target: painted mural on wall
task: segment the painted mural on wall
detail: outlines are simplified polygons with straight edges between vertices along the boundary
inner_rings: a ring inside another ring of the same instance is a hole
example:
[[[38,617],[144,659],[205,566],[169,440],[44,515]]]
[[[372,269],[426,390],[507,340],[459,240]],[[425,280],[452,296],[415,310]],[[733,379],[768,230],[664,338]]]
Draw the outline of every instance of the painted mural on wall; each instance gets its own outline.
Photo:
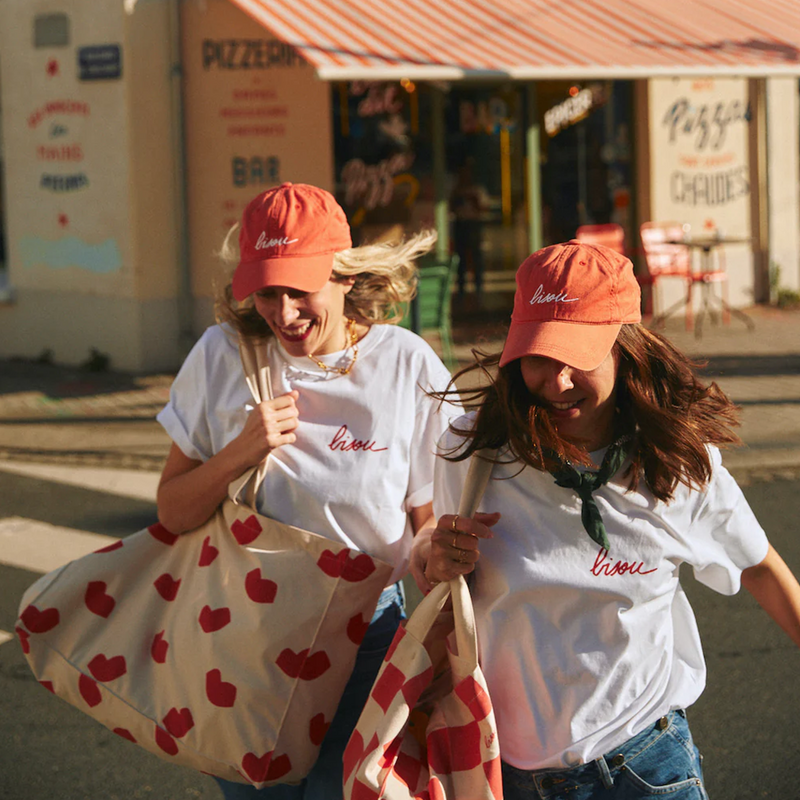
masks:
[[[211,0],[202,4],[182,4],[183,58],[185,81],[185,115],[189,225],[194,290],[196,294],[210,296],[221,269],[215,255],[229,229],[238,222],[247,203],[261,191],[286,181],[314,183],[332,190],[332,157],[330,141],[329,102],[326,84],[317,80],[312,67],[291,47],[280,41],[227,0]]]
[[[91,120],[91,104],[83,100],[67,98],[48,100],[35,107],[28,116],[26,123],[35,157],[40,166],[38,174],[38,191],[46,196],[40,199],[43,208],[50,208],[44,215],[45,222],[50,217],[49,235],[29,233],[21,237],[18,244],[22,265],[27,268],[42,265],[55,270],[74,267],[97,274],[115,272],[122,267],[122,259],[117,242],[110,238],[96,244],[69,232],[76,213],[80,215],[80,209],[67,211],[69,204],[61,197],[82,192],[92,186],[85,164],[85,142],[83,131],[87,120]],[[48,76],[57,77],[60,73],[59,60],[50,58],[46,68]]]
[[[749,142],[752,113],[748,103],[748,83],[745,78],[684,79],[654,79],[650,81],[651,206],[654,220],[675,221],[683,226],[683,239],[730,240],[726,245],[715,245],[710,249],[692,248],[695,269],[724,267],[728,277],[730,303],[745,307],[753,302],[753,257],[751,241],[751,199]],[[682,290],[678,281],[665,282],[664,290],[674,295],[665,302],[673,302]]]
[[[128,160],[119,156],[125,152],[125,135],[121,45],[104,43],[121,41],[121,11],[107,16],[94,14],[91,26],[86,22],[91,10],[76,6],[68,13],[43,11],[41,4],[7,4],[0,44],[6,58],[2,67],[5,151],[15,155],[5,163],[9,273],[9,281],[15,289],[42,289],[83,294],[124,295],[132,289],[133,275],[123,268],[128,259],[130,235],[126,204],[119,199],[127,197]],[[88,69],[81,54],[84,50],[93,54],[112,52],[116,55],[115,71],[109,74],[103,63],[94,60]],[[82,45],[88,31],[97,38]]]
[[[720,232],[747,237],[750,232],[749,128],[752,114],[748,102],[747,81],[743,79],[659,79],[650,81],[650,118],[653,203],[657,218],[675,220],[687,225],[693,234]]]

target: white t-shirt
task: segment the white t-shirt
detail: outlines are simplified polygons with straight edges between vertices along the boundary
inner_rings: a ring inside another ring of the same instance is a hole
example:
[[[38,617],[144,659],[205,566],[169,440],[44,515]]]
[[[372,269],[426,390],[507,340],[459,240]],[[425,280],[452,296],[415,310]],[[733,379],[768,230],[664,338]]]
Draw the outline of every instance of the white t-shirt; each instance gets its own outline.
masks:
[[[769,542],[736,483],[722,464],[718,448],[709,447],[714,475],[701,492],[679,485],[670,504],[660,502],[645,488],[629,493],[620,477],[593,493],[609,537],[609,552],[592,541],[581,524],[581,502],[575,490],[556,486],[552,475],[516,464],[495,466],[479,510],[502,513],[491,540],[483,541],[473,589],[482,665],[496,714],[502,758],[520,769],[562,768],[588,762],[619,745],[673,709],[689,707],[705,687],[705,664],[695,617],[679,582],[678,567],[685,562],[693,567],[696,579],[724,595],[739,591],[741,571],[764,560]],[[435,517],[456,510],[468,463],[437,459],[434,490]],[[442,452],[450,452],[462,440],[450,431],[443,439]],[[469,414],[454,423],[461,429],[472,426]]]
[[[451,376],[431,347],[419,336],[392,325],[374,325],[359,343],[358,359],[347,377],[323,370],[307,358],[290,357],[273,336],[266,344],[274,397],[299,390],[297,441],[273,450],[257,500],[258,511],[275,519],[309,530],[395,565],[394,581],[406,571],[412,534],[408,511],[431,501],[436,442],[447,427],[448,415],[425,391],[445,389]],[[169,402],[156,418],[187,458],[206,461],[240,433],[254,402],[245,381],[235,333],[226,325],[208,328],[188,356],[172,385]],[[328,366],[350,360],[351,350],[320,357]]]

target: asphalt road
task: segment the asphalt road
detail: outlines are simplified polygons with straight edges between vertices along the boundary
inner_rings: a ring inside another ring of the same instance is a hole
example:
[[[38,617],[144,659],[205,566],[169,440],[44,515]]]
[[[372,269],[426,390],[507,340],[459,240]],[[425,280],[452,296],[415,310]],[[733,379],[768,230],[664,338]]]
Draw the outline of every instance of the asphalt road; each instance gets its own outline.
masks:
[[[694,582],[689,572],[683,581],[696,612],[705,646],[709,671],[708,690],[688,713],[696,741],[704,755],[707,789],[712,800],[751,800],[768,797],[794,800],[800,796],[791,766],[800,757],[800,737],[795,729],[800,717],[800,653],[745,592],[733,597],[722,597]],[[0,799],[7,800],[101,800],[222,798],[212,779],[192,771],[174,767],[124,741],[40,687],[29,672],[16,639],[0,642]],[[125,536],[155,520],[155,506],[149,502],[0,471],[0,521],[13,517],[114,536]],[[744,488],[747,496],[773,543],[796,574],[800,574],[800,538],[795,521],[800,517],[800,480],[755,481]],[[37,570],[8,566],[0,549],[0,631],[13,632],[19,597],[38,575]]]

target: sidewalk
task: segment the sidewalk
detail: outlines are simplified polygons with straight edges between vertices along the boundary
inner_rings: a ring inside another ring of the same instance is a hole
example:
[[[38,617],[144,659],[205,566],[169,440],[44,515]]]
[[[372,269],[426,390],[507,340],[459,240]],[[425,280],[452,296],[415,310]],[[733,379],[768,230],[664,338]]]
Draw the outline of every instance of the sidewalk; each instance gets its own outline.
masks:
[[[135,376],[115,373],[98,373],[25,361],[0,361],[0,459],[22,462],[120,468],[159,472],[171,442],[153,418],[167,400],[172,375]],[[725,453],[725,462],[738,478],[800,475],[800,311],[784,311],[760,306],[748,310],[756,325],[752,333],[735,317],[727,327],[706,321],[701,339],[686,331],[680,319],[669,320],[663,332],[679,347],[692,356],[708,362],[703,374],[715,379],[742,409],[741,435],[746,446]],[[463,365],[470,362],[472,345],[492,350],[501,347],[511,305],[511,296],[507,291],[489,295],[481,307],[467,299],[454,305],[454,336],[457,356]],[[436,335],[430,335],[432,345],[438,347]]]

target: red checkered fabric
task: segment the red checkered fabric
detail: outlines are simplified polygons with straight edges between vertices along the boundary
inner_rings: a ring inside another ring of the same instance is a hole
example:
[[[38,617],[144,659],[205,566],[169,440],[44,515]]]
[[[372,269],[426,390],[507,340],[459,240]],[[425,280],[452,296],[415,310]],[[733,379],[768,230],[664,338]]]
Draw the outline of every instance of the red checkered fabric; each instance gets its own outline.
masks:
[[[478,661],[474,617],[466,583],[462,577],[439,585],[422,601],[404,628],[398,630],[344,756],[344,800],[456,800],[502,800],[502,789],[499,745],[490,697]],[[442,609],[452,595],[452,613]]]

